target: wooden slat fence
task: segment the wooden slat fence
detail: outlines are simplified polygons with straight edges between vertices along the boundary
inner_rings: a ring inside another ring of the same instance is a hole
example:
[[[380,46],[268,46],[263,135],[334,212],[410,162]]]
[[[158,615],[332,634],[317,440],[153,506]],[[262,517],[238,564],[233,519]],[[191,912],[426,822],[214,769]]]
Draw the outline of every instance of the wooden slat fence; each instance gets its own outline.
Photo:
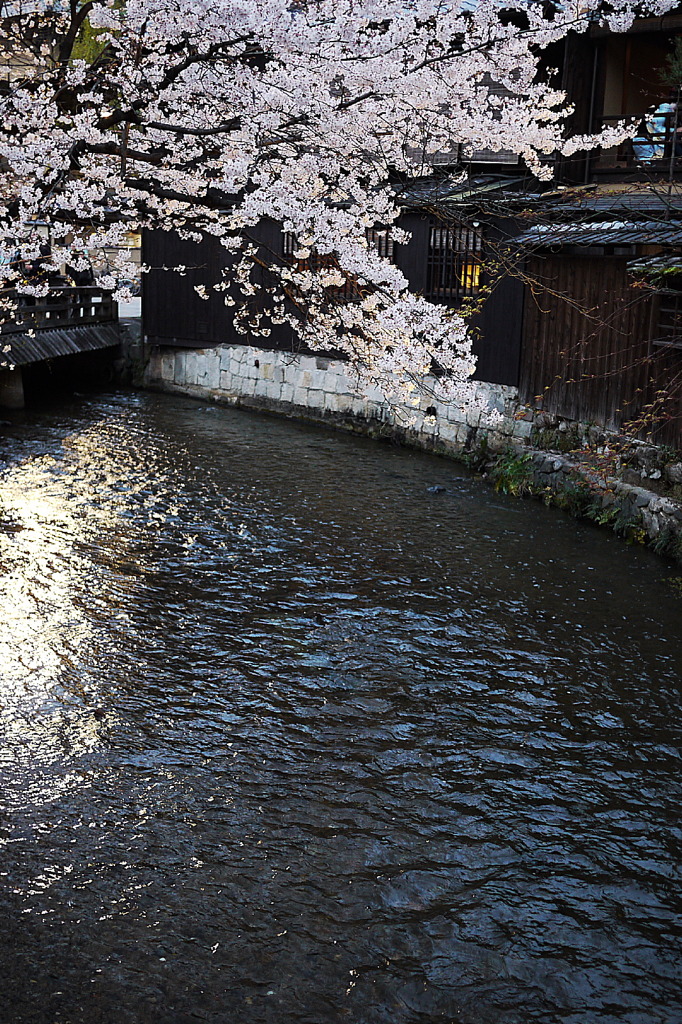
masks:
[[[536,256],[529,261],[528,276],[533,283],[528,287],[525,306],[520,392],[522,400],[555,415],[598,424],[613,429],[632,429],[639,436],[678,446],[682,443],[682,350],[652,344],[656,335],[659,300],[651,291],[633,286],[624,257]]]

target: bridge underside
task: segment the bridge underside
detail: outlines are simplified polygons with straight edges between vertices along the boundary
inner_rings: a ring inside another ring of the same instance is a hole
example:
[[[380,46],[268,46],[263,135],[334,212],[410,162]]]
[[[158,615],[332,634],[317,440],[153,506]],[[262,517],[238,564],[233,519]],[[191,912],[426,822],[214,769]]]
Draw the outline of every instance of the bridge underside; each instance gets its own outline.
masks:
[[[0,366],[5,365],[0,371],[0,406],[6,408],[23,408],[25,401],[24,389],[25,377],[24,371],[33,373],[41,367],[49,367],[52,360],[109,350],[117,350],[121,341],[118,322],[110,322],[65,328],[39,329],[34,332],[4,334],[0,336]]]
[[[4,334],[1,338],[4,359],[16,366],[47,360],[61,356],[72,355],[116,346],[120,344],[120,336],[117,321],[95,325],[77,326],[67,328],[39,329],[34,332]]]

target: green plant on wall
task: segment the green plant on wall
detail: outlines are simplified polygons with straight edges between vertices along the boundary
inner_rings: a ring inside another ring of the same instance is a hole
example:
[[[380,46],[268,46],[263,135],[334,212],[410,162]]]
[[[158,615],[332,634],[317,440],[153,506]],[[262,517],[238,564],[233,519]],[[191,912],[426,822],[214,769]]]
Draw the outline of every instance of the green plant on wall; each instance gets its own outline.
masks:
[[[77,38],[72,51],[72,59],[80,59],[91,65],[95,63],[102,55],[106,46],[105,42],[102,41],[99,31],[92,27],[88,19],[86,19],[83,24]]]
[[[533,479],[531,465],[532,456],[528,453],[519,453],[511,449],[500,456],[490,470],[490,475],[496,490],[503,493],[518,496],[533,493]]]

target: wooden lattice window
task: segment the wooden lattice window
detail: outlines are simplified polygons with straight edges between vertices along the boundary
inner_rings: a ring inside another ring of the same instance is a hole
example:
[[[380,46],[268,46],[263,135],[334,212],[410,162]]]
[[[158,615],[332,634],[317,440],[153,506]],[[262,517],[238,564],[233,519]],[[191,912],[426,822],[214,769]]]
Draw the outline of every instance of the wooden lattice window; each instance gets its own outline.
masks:
[[[480,287],[482,251],[482,241],[479,229],[470,224],[432,219],[429,232],[429,245],[427,257],[427,284],[426,297],[437,302],[459,303],[465,298],[477,295]]]
[[[386,230],[380,229],[366,229],[366,237],[370,247],[375,249],[379,256],[386,258],[393,262],[394,258],[394,242]],[[282,253],[285,258],[292,259],[296,246],[296,235],[292,232],[282,232]]]
[[[293,258],[293,254],[296,247],[296,237],[294,232],[282,232],[282,253],[286,260],[290,260]]]
[[[386,230],[374,229],[366,229],[366,236],[370,248],[374,248],[379,256],[388,260],[394,263],[394,242]]]
[[[682,349],[682,289],[667,289],[659,291],[659,303],[657,329],[653,341],[653,345]]]
[[[314,272],[324,268],[339,269],[337,258],[333,254],[321,255],[313,253],[303,260],[297,260],[294,254],[297,247],[296,235],[291,232],[282,232],[282,254],[285,262],[294,265],[300,270],[308,269]],[[378,255],[393,262],[394,258],[394,244],[387,231],[379,229],[367,229],[366,235],[369,245],[377,251]],[[360,287],[354,278],[347,276],[344,285],[330,287],[326,289],[330,296],[347,301],[360,298],[362,293]]]

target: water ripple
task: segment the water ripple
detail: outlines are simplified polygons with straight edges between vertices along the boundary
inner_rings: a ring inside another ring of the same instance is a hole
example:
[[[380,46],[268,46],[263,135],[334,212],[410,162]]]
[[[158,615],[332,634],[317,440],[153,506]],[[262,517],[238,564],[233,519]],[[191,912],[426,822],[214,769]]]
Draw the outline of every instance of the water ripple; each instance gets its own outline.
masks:
[[[0,815],[3,1012],[8,1024],[142,1024],[153,1021],[261,1024],[436,1024],[677,1024],[681,989],[680,828],[681,605],[663,583],[672,570],[651,555],[533,504],[508,501],[448,462],[294,424],[157,396],[117,394],[16,417],[6,436],[2,515],[13,527],[0,533],[0,603],[5,626],[0,642]]]

